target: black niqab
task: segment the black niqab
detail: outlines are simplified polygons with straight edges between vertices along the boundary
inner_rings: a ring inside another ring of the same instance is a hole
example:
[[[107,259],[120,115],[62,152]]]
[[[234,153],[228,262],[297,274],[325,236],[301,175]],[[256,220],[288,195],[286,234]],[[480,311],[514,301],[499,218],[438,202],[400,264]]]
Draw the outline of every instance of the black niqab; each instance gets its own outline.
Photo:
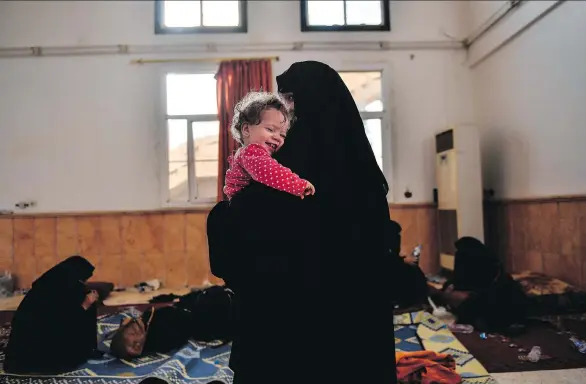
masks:
[[[496,255],[478,239],[471,237],[462,237],[455,242],[456,252],[453,279],[445,283],[447,287],[452,284],[455,291],[463,291],[469,294],[468,299],[452,310],[460,322],[474,325],[475,329],[486,332],[504,332],[511,324],[524,324],[526,320],[528,307],[528,300],[520,284],[509,275]]]
[[[4,368],[7,372],[47,374],[64,372],[75,368],[87,360],[92,354],[97,346],[97,321],[95,304],[86,311],[82,305],[87,290],[84,282],[93,275],[94,266],[81,256],[72,256],[53,267],[36,280],[16,311],[12,321],[12,330],[6,350]]]
[[[492,253],[490,249],[479,240],[472,237],[462,237],[455,242],[456,249],[453,282],[455,290],[479,292],[487,290],[493,283],[499,274],[503,272],[503,269],[499,259]]]
[[[311,201],[313,212],[319,216],[320,226],[317,230],[322,253],[319,257],[322,281],[326,277],[336,280],[336,272],[341,273],[344,279],[347,271],[335,271],[340,268],[347,268],[357,273],[371,274],[375,268],[379,268],[381,255],[386,254],[385,231],[390,219],[386,197],[388,185],[378,165],[365,131],[362,119],[350,92],[337,72],[325,64],[313,61],[294,63],[286,72],[276,78],[281,93],[292,93],[295,104],[295,113],[297,120],[291,130],[283,147],[275,156],[278,161],[297,172],[315,185],[316,193]]]
[[[43,287],[44,289],[55,290],[66,286],[79,285],[78,283],[87,281],[93,274],[95,268],[91,263],[81,256],[72,256],[47,271],[36,280],[33,283],[32,288],[38,288]]]
[[[337,72],[323,63],[312,61],[294,63],[287,71],[277,77],[279,92],[292,94],[295,104],[295,113],[297,120],[291,130],[283,147],[275,156],[280,163],[293,169],[302,176],[313,177],[312,183],[316,186],[340,188],[338,176],[360,180],[367,183],[362,189],[345,187],[360,192],[370,193],[372,189],[385,195],[388,191],[388,184],[378,166],[372,149],[365,132],[362,119],[350,92]],[[306,147],[312,150],[301,150]]]

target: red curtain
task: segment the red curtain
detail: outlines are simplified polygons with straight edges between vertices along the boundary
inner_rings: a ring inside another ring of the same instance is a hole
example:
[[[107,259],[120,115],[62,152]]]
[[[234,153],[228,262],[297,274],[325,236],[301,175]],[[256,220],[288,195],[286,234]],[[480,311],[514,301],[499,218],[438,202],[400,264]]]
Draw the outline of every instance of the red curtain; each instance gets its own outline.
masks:
[[[238,101],[242,98],[250,91],[272,91],[272,63],[270,59],[264,59],[260,60],[237,60],[221,62],[220,66],[215,77],[217,81],[217,98],[220,133],[219,139],[218,202],[227,198],[223,193],[225,174],[228,168],[228,156],[238,147],[238,143],[233,140],[230,134],[230,126],[234,113],[234,108]]]

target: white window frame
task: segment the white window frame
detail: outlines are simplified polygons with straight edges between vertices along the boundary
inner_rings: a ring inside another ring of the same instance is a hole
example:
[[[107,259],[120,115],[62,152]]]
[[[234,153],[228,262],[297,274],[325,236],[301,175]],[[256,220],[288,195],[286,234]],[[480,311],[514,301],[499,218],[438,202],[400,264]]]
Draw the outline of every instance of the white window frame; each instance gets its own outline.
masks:
[[[364,25],[357,25],[347,24],[347,19],[344,20],[344,24],[340,25],[314,25],[309,23],[309,5],[307,0],[300,0],[301,31],[304,32],[371,32],[391,31],[391,14],[390,5],[388,0],[383,0],[380,2],[382,23],[381,25],[370,24]],[[346,0],[344,3],[344,14],[346,17],[347,7]]]
[[[196,65],[190,64],[184,65],[178,64],[166,66],[161,68],[160,79],[160,96],[159,109],[159,129],[158,138],[160,166],[160,189],[162,204],[163,208],[181,208],[198,207],[207,208],[212,206],[217,202],[217,197],[209,198],[197,198],[197,180],[195,170],[195,158],[193,138],[193,130],[192,123],[199,122],[219,121],[219,114],[181,115],[167,115],[167,109],[166,78],[168,74],[215,74],[218,68],[218,64],[206,63],[199,63]],[[168,120],[187,120],[188,183],[189,187],[189,197],[187,202],[177,202],[170,201],[169,180],[169,147]]]
[[[389,185],[389,191],[387,195],[387,199],[390,203],[394,201],[393,189],[393,163],[392,138],[391,121],[392,99],[391,76],[392,70],[391,63],[387,62],[368,63],[358,62],[348,62],[332,66],[338,72],[381,72],[381,100],[383,104],[383,111],[372,112],[360,111],[362,120],[375,119],[381,119],[382,162],[383,173]]]
[[[218,33],[248,33],[248,20],[247,11],[248,7],[247,0],[239,0],[238,4],[239,14],[239,24],[234,26],[210,26],[202,25],[195,27],[168,27],[164,25],[164,0],[155,0],[155,10],[154,14],[155,18],[155,34],[160,35],[182,35],[195,34]],[[203,11],[203,4],[200,4],[200,10]]]

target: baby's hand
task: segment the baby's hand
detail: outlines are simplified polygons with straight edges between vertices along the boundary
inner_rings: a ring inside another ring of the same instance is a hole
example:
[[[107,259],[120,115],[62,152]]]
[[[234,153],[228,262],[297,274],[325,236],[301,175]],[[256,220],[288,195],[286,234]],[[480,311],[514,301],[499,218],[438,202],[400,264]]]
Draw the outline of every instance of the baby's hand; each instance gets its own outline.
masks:
[[[315,188],[308,180],[306,186],[306,187],[301,198],[302,199],[306,196],[315,194]]]
[[[86,296],[82,304],[82,307],[87,310],[88,309],[98,300],[99,296],[97,292],[98,291],[92,290]]]

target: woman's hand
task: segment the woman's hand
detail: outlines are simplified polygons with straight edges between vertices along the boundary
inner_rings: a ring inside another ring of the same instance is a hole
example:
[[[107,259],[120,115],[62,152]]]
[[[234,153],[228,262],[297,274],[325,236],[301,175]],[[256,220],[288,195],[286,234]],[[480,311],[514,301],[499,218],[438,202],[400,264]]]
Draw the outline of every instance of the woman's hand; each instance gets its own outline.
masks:
[[[412,265],[417,265],[417,261],[415,257],[412,255],[407,255],[402,253],[400,256],[402,257],[405,263]]]
[[[315,194],[315,188],[308,180],[306,186],[306,187],[301,198],[302,199],[306,196]]]
[[[99,296],[97,292],[98,291],[92,290],[86,295],[82,304],[82,307],[86,310],[88,309],[98,300]]]

